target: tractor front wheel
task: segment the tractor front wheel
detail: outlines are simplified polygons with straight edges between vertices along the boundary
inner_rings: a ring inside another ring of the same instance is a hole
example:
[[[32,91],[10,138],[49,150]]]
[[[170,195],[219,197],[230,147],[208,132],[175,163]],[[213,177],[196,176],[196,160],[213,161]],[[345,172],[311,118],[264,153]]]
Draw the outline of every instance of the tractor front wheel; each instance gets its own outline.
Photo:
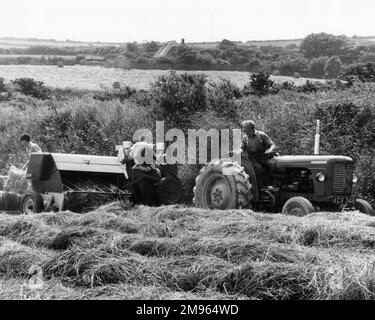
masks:
[[[303,197],[294,197],[287,200],[282,209],[282,214],[298,216],[304,216],[313,212],[314,212],[314,208],[311,202],[307,199]]]
[[[24,195],[21,202],[22,208],[22,213],[25,214],[29,214],[38,213],[42,212],[44,207],[43,200],[40,194],[39,194],[35,192],[29,192]]]
[[[372,216],[374,216],[375,214],[374,210],[371,204],[365,200],[361,199],[356,199],[355,208],[362,213]]]
[[[205,167],[201,169],[200,173],[196,179],[196,184],[194,188],[194,197],[193,201],[196,207],[207,209],[216,209],[221,210],[243,208],[247,207],[251,199],[252,194],[252,190],[248,175],[245,172],[243,168],[239,164],[228,159],[219,160],[213,161]]]

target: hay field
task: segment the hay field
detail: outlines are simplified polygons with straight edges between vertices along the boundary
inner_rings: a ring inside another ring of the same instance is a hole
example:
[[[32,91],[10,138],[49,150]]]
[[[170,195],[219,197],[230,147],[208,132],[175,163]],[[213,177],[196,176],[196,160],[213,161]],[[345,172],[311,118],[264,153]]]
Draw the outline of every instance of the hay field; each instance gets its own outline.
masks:
[[[116,43],[94,42],[90,42],[72,41],[66,40],[68,41],[60,41],[44,39],[33,39],[11,38],[0,38],[0,48],[19,48],[24,49],[35,46],[61,47],[92,47],[115,46],[120,46],[125,44],[123,43]]]
[[[8,81],[23,77],[35,78],[35,80],[42,81],[48,86],[62,88],[74,88],[92,90],[99,90],[104,86],[111,87],[114,81],[118,81],[133,88],[147,90],[152,82],[156,81],[159,76],[168,74],[169,70],[141,70],[137,69],[127,70],[116,68],[108,68],[97,66],[80,66],[82,65],[66,66],[62,69],[55,66],[35,65],[0,65],[0,77],[4,78]],[[219,81],[221,77],[228,79],[242,88],[249,80],[249,72],[225,71],[187,71],[191,74],[204,73],[208,76],[208,81]],[[306,82],[306,78],[295,79],[291,77],[281,76],[270,76],[277,84],[286,81],[292,82],[300,86]],[[184,73],[184,71],[178,71],[178,73]],[[319,82],[324,80],[315,80]]]
[[[315,213],[302,218],[272,214],[255,213],[248,210],[208,211],[180,206],[153,208],[140,206],[130,209],[119,203],[111,203],[87,214],[65,212],[54,214],[46,213],[29,216],[16,216],[0,214],[0,299],[373,299],[375,295],[374,251],[375,241],[375,218],[355,212],[339,213]]]

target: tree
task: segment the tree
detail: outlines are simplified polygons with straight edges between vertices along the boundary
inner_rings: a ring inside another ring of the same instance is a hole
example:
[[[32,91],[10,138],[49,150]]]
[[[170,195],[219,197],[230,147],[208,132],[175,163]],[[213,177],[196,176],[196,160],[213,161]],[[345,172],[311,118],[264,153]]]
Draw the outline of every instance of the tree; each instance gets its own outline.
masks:
[[[250,75],[250,86],[255,94],[258,95],[264,95],[268,94],[270,89],[274,86],[274,82],[270,79],[270,74],[268,73],[261,72],[257,73],[254,73]]]
[[[375,64],[371,63],[366,63],[368,64],[360,64],[352,66],[346,71],[344,75],[344,79],[349,80],[353,77],[357,78],[362,82],[375,82]]]
[[[322,56],[326,56],[331,57],[335,55],[339,55],[343,53],[348,43],[347,39],[343,36],[335,36],[330,34],[323,33],[311,34],[306,37],[302,42],[299,48],[306,58],[316,58]]]
[[[150,53],[154,53],[158,51],[161,46],[161,45],[154,41],[150,41],[152,42],[148,42],[144,44],[144,48],[145,52]]]
[[[317,78],[324,78],[325,72],[325,67],[327,62],[329,58],[325,56],[322,57],[314,58],[310,60],[308,67],[308,72],[310,77]]]
[[[198,56],[197,52],[190,47],[185,45],[179,45],[176,52],[177,63],[188,64],[193,64],[197,62]]]
[[[280,64],[278,68],[279,69],[281,74],[283,75],[292,76],[295,72],[303,74],[306,71],[308,63],[307,59],[301,56],[298,56],[294,57],[289,57],[280,63]]]
[[[137,42],[132,42],[134,43],[127,43],[126,48],[127,46],[127,51],[133,53],[138,54],[139,52],[139,48]]]
[[[222,40],[218,47],[221,50],[225,50],[235,47],[237,47],[237,45],[233,42],[229,40],[225,39],[223,40]]]
[[[326,77],[329,78],[335,78],[339,76],[342,70],[342,63],[339,57],[337,56],[332,56],[327,62],[324,69]]]

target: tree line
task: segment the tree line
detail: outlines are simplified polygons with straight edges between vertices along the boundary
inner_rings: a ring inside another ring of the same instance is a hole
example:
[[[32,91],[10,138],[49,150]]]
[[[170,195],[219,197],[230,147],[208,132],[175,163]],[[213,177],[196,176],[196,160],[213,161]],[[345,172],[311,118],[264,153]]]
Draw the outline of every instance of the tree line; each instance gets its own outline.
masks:
[[[375,63],[375,45],[359,44],[352,39],[345,36],[337,36],[325,33],[311,34],[304,38],[299,46],[293,44],[285,47],[247,45],[224,39],[216,47],[208,48],[188,45],[184,43],[176,44],[165,57],[154,58],[155,53],[164,45],[153,41],[145,43],[128,43],[124,46],[88,47],[54,47],[38,46],[25,49],[15,48],[6,48],[0,49],[0,63],[14,63],[53,64],[58,60],[65,61],[63,56],[77,56],[72,60],[66,64],[88,64],[103,65],[111,67],[130,68],[159,69],[210,70],[233,70],[255,72],[267,72],[275,75],[294,76],[301,76],[313,78],[324,78],[333,79],[360,64],[369,63]],[[1,58],[1,54],[19,54],[42,55],[39,59],[21,57],[5,60]],[[101,56],[102,60],[88,59],[87,56]],[[59,58],[53,58],[53,55],[59,55]]]

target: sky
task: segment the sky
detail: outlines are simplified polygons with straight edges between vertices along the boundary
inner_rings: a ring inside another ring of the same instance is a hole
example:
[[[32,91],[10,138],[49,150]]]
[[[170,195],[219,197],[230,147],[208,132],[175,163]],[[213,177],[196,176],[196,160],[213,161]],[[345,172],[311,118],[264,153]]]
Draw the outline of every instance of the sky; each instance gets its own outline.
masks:
[[[188,42],[220,41],[226,39],[238,41],[288,39],[302,38],[311,33],[324,32],[339,35],[375,36],[375,24],[374,20],[375,0],[205,0],[54,0],[0,0],[0,37],[26,37],[61,40],[69,39],[79,41],[124,42],[135,41],[139,42],[152,40],[159,41],[179,40],[183,38]]]

